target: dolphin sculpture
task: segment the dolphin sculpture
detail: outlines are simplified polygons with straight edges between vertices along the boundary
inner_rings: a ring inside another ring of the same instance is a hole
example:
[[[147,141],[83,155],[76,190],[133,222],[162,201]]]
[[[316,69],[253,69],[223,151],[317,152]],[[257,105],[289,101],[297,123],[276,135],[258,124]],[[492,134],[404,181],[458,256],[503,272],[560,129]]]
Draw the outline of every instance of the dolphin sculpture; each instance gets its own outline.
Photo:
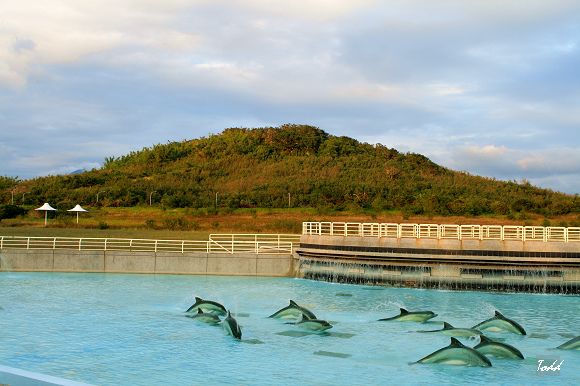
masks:
[[[220,322],[220,319],[218,315],[211,313],[207,312],[203,312],[202,308],[198,308],[198,313],[191,315],[185,315],[187,316],[195,319],[196,320],[207,323],[211,323],[215,324]]]
[[[296,319],[303,315],[307,316],[310,319],[316,319],[316,316],[309,310],[305,308],[300,306],[291,299],[289,306],[283,308],[268,317],[273,318],[279,318],[290,319],[294,318]]]
[[[396,316],[388,318],[380,319],[377,321],[402,321],[407,322],[405,321],[416,322],[423,322],[432,318],[436,317],[438,315],[430,311],[414,311],[410,312],[403,308],[400,308],[400,314]]]
[[[506,332],[523,335],[526,335],[526,332],[521,325],[514,321],[510,319],[504,317],[500,312],[496,310],[495,312],[495,316],[480,323],[471,328],[478,329],[483,331]]]
[[[332,328],[331,324],[324,320],[315,319],[311,319],[303,314],[299,320],[295,323],[286,323],[289,324],[294,324],[299,327],[313,331],[323,331]]]
[[[236,319],[231,316],[230,311],[227,312],[227,316],[224,320],[223,323],[223,327],[226,332],[230,335],[234,337],[234,338],[241,339],[242,335],[241,329],[240,328],[236,320]]]
[[[475,366],[491,366],[491,363],[489,359],[481,353],[471,348],[464,345],[455,338],[452,337],[450,345],[438,350],[427,356],[417,361],[416,363],[435,363],[456,365]]]
[[[417,331],[420,332],[439,332],[445,335],[453,336],[458,337],[468,337],[478,335],[483,335],[480,331],[475,329],[459,328],[455,328],[450,323],[444,322],[443,328],[439,330],[423,331]]]
[[[559,349],[563,349],[580,350],[580,336],[578,336],[568,341],[557,347]]]
[[[473,348],[487,357],[505,358],[514,359],[524,359],[523,354],[516,348],[510,345],[501,342],[497,342],[492,340],[488,338],[484,335],[480,335],[480,342]]]
[[[212,301],[208,300],[204,300],[196,296],[196,302],[185,312],[192,312],[196,313],[201,308],[204,312],[208,312],[220,315],[226,315],[226,310],[224,306],[219,303]]]

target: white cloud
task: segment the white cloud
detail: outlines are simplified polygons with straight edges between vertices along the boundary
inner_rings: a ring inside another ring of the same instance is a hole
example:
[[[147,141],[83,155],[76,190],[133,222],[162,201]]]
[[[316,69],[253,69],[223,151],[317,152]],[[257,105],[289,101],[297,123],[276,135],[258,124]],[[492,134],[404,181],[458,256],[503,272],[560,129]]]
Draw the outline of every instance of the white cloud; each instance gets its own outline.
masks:
[[[217,1],[203,0],[151,0],[146,2],[134,0],[123,1],[107,0],[92,2],[81,0],[28,0],[24,2],[3,2],[0,6],[1,29],[0,40],[0,85],[15,87],[25,85],[32,64],[68,63],[78,61],[90,54],[109,51],[122,47],[141,45],[152,48],[186,53],[198,46],[203,39],[203,35],[188,33],[171,27],[180,12],[200,6],[224,6],[232,13],[237,8],[247,9],[263,18],[297,19],[315,22],[324,22],[376,3],[372,0],[351,1],[345,0],[332,0],[279,2],[266,0],[248,0],[243,2],[228,0]],[[219,28],[220,20],[215,20],[214,28]]]
[[[543,166],[549,163],[549,160],[544,157],[527,157],[518,161],[518,164],[524,169],[534,169],[543,168]]]
[[[229,0],[231,1],[221,1],[230,5],[234,5],[249,9],[255,12],[273,16],[280,18],[289,18],[304,19],[318,22],[322,22],[334,19],[357,10],[371,7],[378,4],[379,0],[359,0],[355,1],[349,0],[300,0],[288,1],[256,0],[249,0],[241,1]]]
[[[464,170],[475,174],[504,179],[519,180],[523,178],[532,180],[554,176],[560,176],[576,174],[580,174],[580,149],[574,149],[566,147],[542,149],[543,148],[520,150],[522,149],[511,149],[504,146],[497,147],[493,145],[481,146],[468,146],[455,149],[446,155],[447,160],[441,160],[443,164],[448,166],[455,170]]]
[[[482,147],[476,146],[472,146],[466,147],[462,150],[466,157],[472,157],[476,159],[496,159],[500,157],[506,153],[506,147],[504,146],[497,147],[493,145],[487,145]]]
[[[89,2],[81,0],[57,0],[48,2],[43,0],[28,0],[24,2],[2,2],[0,9],[1,26],[0,45],[0,85],[11,86],[21,86],[25,83],[32,64],[68,63],[80,60],[87,55],[110,50],[132,44],[140,44],[160,48],[181,51],[192,48],[199,43],[200,37],[166,28],[176,12],[203,2],[178,0],[130,1],[103,0],[96,2]],[[28,49],[21,49],[23,40],[28,42]]]

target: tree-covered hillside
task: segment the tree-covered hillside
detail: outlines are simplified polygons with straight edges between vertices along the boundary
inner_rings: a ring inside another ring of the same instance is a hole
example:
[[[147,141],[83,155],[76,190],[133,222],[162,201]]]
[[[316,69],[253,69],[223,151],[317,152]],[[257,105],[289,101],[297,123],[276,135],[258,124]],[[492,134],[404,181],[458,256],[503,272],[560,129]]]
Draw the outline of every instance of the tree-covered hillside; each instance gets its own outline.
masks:
[[[316,127],[289,124],[284,126],[253,129],[238,128],[226,129],[220,134],[187,141],[160,144],[117,158],[106,158],[102,168],[72,175],[42,177],[19,182],[3,176],[0,186],[0,202],[10,203],[12,190],[20,203],[24,193],[27,204],[48,202],[65,207],[79,203],[85,205],[97,204],[108,206],[129,206],[154,204],[168,207],[211,207],[216,205],[229,208],[248,207],[281,208],[290,206],[381,211],[395,209],[410,215],[461,215],[466,216],[490,214],[511,215],[518,213],[536,213],[548,216],[580,212],[580,198],[534,187],[527,183],[507,182],[475,176],[438,166],[422,155],[410,153],[401,153],[385,146],[362,143],[350,138],[333,136]]]

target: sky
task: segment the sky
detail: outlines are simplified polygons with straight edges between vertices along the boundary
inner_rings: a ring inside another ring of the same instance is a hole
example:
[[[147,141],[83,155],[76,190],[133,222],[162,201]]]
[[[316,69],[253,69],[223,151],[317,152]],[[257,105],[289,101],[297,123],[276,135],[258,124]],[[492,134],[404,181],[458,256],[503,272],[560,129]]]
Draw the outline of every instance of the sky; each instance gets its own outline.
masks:
[[[580,193],[580,2],[573,0],[386,0],[291,0],[98,0],[0,0],[0,175],[26,179],[101,167],[106,157],[121,156],[155,144],[206,137],[232,127],[276,127],[287,123],[314,125],[330,134],[428,156],[435,163],[457,171],[531,185],[571,194]]]

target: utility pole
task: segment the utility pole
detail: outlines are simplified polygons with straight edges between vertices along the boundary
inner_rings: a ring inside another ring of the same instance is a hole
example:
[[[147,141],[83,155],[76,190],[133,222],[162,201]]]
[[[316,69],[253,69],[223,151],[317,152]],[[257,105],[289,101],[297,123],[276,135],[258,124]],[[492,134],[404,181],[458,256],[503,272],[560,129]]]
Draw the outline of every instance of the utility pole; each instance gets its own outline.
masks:
[[[291,205],[291,195],[289,191],[288,196],[288,206],[290,209]]]
[[[215,199],[215,205],[217,209],[218,203],[218,194],[221,192],[216,192]]]

